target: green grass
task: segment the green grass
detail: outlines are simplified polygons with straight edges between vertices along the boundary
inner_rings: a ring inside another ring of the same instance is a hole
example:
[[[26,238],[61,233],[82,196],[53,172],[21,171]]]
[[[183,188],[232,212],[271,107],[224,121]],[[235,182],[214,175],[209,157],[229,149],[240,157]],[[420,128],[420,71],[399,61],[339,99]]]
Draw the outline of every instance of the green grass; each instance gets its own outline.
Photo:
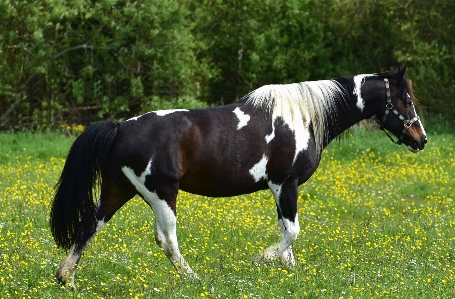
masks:
[[[278,262],[258,267],[251,265],[252,257],[279,239],[274,201],[269,191],[231,198],[215,199],[180,192],[178,203],[178,234],[181,251],[201,279],[194,281],[179,278],[154,241],[153,215],[147,205],[139,198],[134,198],[106,225],[83,255],[76,278],[77,291],[72,291],[59,287],[53,277],[57,267],[67,254],[55,247],[48,226],[48,212],[55,182],[59,175],[73,138],[50,133],[0,134],[0,298],[200,298],[455,298],[453,283],[455,276],[455,207],[453,202],[455,198],[455,141],[452,135],[441,133],[429,135],[429,143],[423,152],[414,155],[402,147],[396,147],[380,132],[369,133],[362,130],[353,130],[353,136],[332,145],[324,152],[321,164],[314,176],[299,189],[299,214],[301,233],[293,248],[299,265],[294,269],[284,269]]]

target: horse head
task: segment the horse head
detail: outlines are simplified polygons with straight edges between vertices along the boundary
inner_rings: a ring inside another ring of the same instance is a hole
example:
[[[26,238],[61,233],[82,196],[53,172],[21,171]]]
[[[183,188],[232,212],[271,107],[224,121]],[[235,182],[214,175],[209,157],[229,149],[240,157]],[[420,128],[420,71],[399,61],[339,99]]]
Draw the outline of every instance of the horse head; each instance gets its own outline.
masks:
[[[374,116],[380,125],[382,130],[384,130],[392,141],[398,144],[404,143],[410,151],[415,152],[422,150],[427,142],[427,137],[421,121],[415,109],[416,100],[409,82],[404,77],[407,68],[399,65],[393,72],[383,73],[366,76],[362,89],[364,90],[362,99],[365,99],[367,117]],[[392,137],[385,130],[389,131],[399,139],[395,142]]]
[[[393,142],[400,144],[404,143],[410,151],[415,152],[422,150],[427,142],[427,137],[424,129],[419,117],[416,112],[415,107],[416,100],[411,87],[408,81],[404,77],[406,66],[401,68],[400,64],[393,72],[383,74],[382,78],[385,86],[385,95],[380,102],[376,113],[376,117],[381,126],[381,129],[386,129],[394,134],[399,139],[396,142],[389,136]]]

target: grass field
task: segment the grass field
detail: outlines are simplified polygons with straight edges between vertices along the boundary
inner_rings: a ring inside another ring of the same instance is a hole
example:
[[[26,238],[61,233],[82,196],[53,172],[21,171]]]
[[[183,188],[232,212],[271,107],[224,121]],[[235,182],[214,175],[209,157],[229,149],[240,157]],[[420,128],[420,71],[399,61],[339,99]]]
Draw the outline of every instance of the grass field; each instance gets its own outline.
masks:
[[[62,135],[47,133],[0,134],[0,298],[261,298],[455,298],[455,204],[455,137],[449,134],[430,134],[428,147],[421,153],[412,154],[403,147],[396,148],[385,136],[377,132],[354,131],[353,136],[335,143],[325,150],[320,167],[312,178],[299,189],[299,214],[301,233],[293,249],[298,263],[296,269],[284,269],[278,262],[258,267],[251,265],[252,257],[266,247],[277,241],[279,237],[274,202],[270,192],[265,191],[239,197],[215,199],[180,192],[178,203],[178,234],[181,251],[201,279],[195,280],[180,279],[154,241],[153,215],[147,205],[139,198],[133,198],[102,230],[83,255],[76,278],[76,292],[59,286],[53,281],[56,268],[67,254],[54,246],[48,225],[49,205],[53,195],[53,186],[63,166],[64,159],[73,139]]]

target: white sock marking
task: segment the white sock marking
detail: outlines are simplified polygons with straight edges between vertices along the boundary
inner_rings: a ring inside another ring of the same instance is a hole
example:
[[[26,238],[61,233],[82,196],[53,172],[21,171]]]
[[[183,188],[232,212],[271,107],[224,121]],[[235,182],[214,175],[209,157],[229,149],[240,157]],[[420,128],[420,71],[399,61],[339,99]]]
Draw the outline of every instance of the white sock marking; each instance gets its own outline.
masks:
[[[236,108],[233,112],[237,117],[239,121],[238,125],[237,126],[237,130],[239,130],[243,127],[247,125],[248,121],[250,120],[250,116],[242,111],[241,111],[239,107],[236,107]]]
[[[296,214],[295,217],[294,221],[285,218],[281,218],[284,229],[283,240],[285,244],[292,245],[296,239],[299,233],[300,229],[298,218],[298,214]]]

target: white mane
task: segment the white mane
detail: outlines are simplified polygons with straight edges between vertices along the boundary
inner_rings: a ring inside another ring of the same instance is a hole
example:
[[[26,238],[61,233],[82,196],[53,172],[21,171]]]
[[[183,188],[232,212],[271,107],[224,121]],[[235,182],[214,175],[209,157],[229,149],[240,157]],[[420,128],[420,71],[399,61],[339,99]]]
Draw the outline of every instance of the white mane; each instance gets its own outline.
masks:
[[[245,96],[246,102],[256,107],[264,109],[272,116],[272,122],[277,117],[281,117],[285,123],[289,124],[291,128],[299,126],[298,123],[303,123],[307,131],[311,122],[313,129],[317,152],[322,151],[324,143],[329,141],[329,126],[338,123],[339,117],[335,102],[343,101],[341,102],[346,105],[347,92],[336,80],[323,80],[321,81],[312,81],[281,85],[266,85],[255,90]]]

